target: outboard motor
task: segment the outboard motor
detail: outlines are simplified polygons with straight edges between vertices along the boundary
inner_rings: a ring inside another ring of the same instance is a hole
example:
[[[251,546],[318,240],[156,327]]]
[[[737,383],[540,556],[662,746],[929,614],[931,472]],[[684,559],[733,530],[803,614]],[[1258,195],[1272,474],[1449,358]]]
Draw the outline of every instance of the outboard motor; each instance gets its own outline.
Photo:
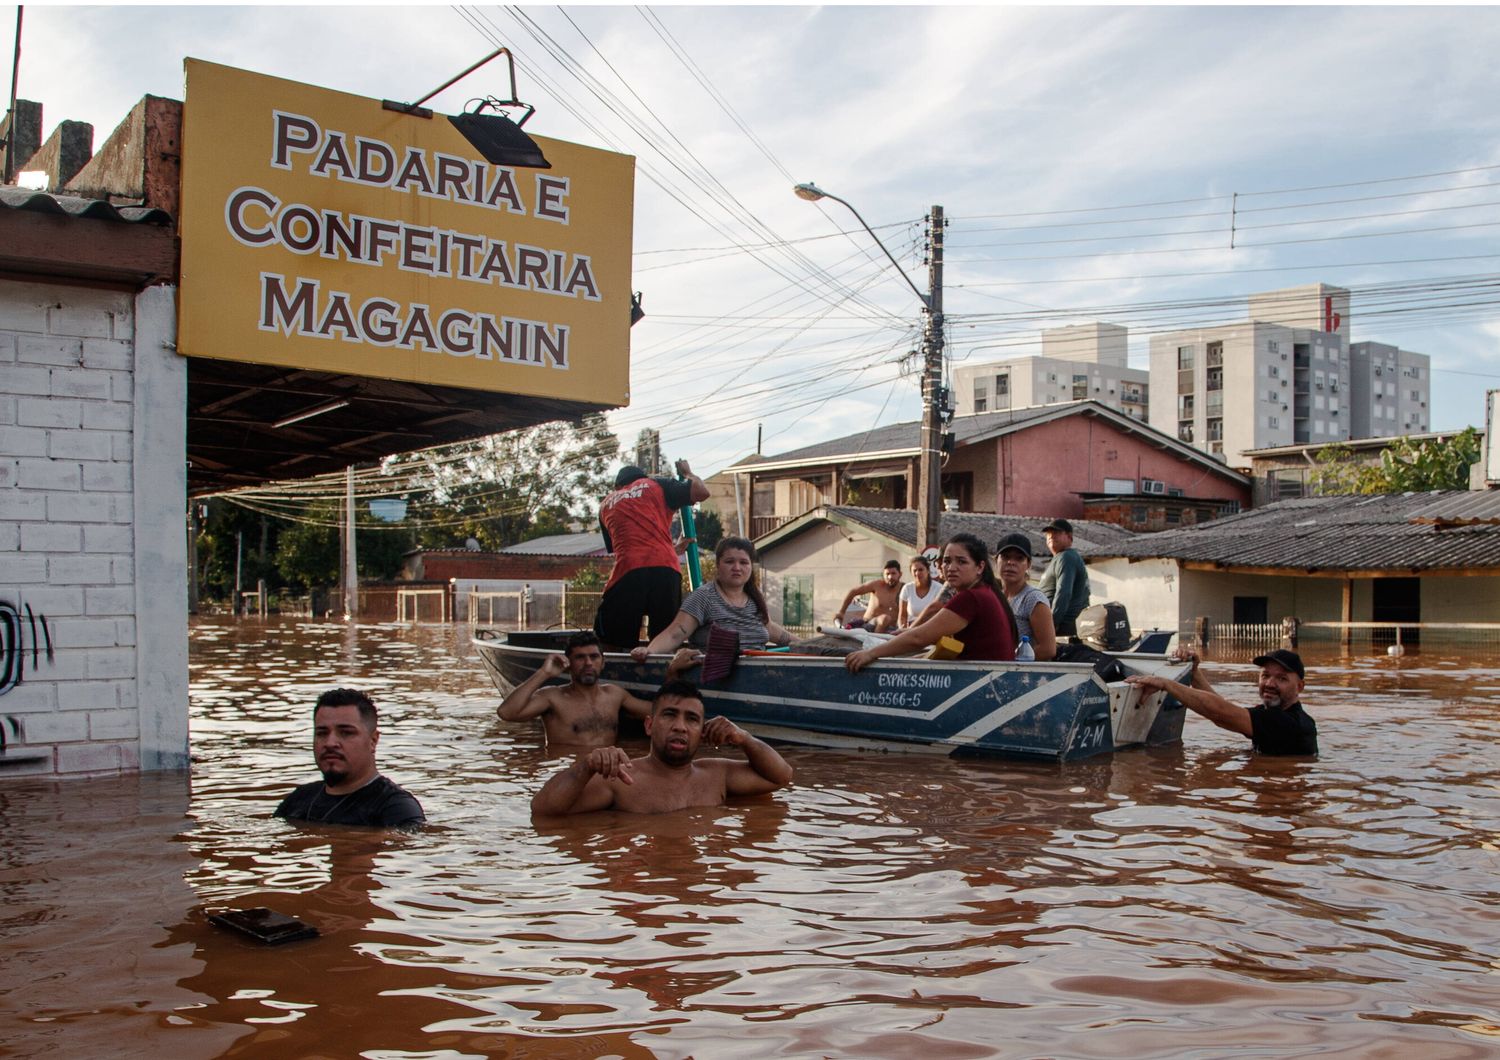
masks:
[[[1111,601],[1091,606],[1079,613],[1076,622],[1077,636],[1087,645],[1099,651],[1116,652],[1127,650],[1131,641],[1131,627],[1125,607],[1120,602]]]

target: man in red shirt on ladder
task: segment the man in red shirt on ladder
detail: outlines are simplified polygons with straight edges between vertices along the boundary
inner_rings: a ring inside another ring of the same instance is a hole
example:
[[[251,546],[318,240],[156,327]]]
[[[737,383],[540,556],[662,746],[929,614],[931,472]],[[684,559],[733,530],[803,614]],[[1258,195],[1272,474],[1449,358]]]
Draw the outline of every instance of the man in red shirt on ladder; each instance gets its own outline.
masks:
[[[627,465],[618,472],[614,488],[600,504],[600,523],[607,549],[616,555],[615,566],[604,589],[595,620],[595,630],[606,647],[625,651],[638,644],[641,616],[647,616],[650,638],[664,630],[677,614],[682,601],[680,563],[671,535],[672,513],[709,498],[709,490],[684,459],[674,464],[680,479],[649,477],[642,468]]]

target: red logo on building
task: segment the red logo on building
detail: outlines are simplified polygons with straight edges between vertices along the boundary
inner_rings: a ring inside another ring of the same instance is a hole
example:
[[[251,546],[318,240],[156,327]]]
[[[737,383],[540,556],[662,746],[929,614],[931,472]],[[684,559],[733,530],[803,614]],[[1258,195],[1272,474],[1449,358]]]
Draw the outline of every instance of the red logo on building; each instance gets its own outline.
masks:
[[[1327,332],[1337,332],[1341,324],[1341,315],[1333,311],[1333,298],[1329,296],[1324,298],[1324,325],[1322,331]]]

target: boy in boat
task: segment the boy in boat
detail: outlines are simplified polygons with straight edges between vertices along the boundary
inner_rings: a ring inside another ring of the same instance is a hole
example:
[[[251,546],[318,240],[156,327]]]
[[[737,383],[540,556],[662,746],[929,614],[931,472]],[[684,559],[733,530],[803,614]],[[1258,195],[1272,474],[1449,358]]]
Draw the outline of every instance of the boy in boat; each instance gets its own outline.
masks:
[[[704,705],[696,685],[671,679],[658,690],[645,723],[651,747],[647,754],[633,759],[620,747],[600,747],[579,756],[574,763],[548,780],[532,799],[533,817],[559,816],[612,809],[634,813],[665,813],[692,807],[723,805],[728,797],[767,794],[792,782],[793,770],[771,746],[750,735],[723,716],[704,721]],[[694,760],[694,755],[703,739],[716,746],[740,747],[746,761],[717,757]]]
[[[559,744],[594,747],[613,744],[617,738],[619,715],[622,708],[638,718],[649,715],[651,703],[634,696],[619,686],[598,680],[604,661],[599,637],[593,631],[582,631],[569,638],[564,655],[549,655],[538,670],[513,690],[497,709],[500,720],[521,721],[541,717],[549,747]],[[565,672],[569,673],[569,685],[542,689],[543,683]]]

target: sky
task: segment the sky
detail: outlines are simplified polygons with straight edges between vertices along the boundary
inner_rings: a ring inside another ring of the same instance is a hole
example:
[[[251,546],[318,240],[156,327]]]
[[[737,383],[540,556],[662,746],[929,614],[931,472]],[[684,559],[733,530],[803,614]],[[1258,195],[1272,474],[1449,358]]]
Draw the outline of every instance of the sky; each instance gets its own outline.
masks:
[[[1320,281],[1352,289],[1351,339],[1383,341],[1432,356],[1432,429],[1483,425],[1486,390],[1500,385],[1500,10],[1489,7],[952,7],[926,6],[234,7],[26,5],[18,93],[43,104],[46,133],[64,118],[93,123],[96,148],[144,94],[182,98],[185,56],[378,98],[416,99],[502,43],[517,55],[519,97],[537,108],[527,131],[637,156],[633,278],[648,316],[632,330],[631,404],[609,418],[627,447],[643,427],[660,429],[664,451],[707,475],[757,450],[770,454],[921,415],[912,351],[920,345],[920,301],[845,207],[795,198],[792,185],[809,180],[853,204],[920,289],[928,287],[924,219],[935,204],[944,208],[945,353],[949,367],[1040,352],[1040,329],[1103,319],[1130,327],[1131,365],[1144,368],[1151,333],[1244,319],[1247,294]],[[504,95],[504,65],[493,63],[430,104],[453,113],[481,90]],[[16,8],[0,6],[0,47],[11,57]]]

